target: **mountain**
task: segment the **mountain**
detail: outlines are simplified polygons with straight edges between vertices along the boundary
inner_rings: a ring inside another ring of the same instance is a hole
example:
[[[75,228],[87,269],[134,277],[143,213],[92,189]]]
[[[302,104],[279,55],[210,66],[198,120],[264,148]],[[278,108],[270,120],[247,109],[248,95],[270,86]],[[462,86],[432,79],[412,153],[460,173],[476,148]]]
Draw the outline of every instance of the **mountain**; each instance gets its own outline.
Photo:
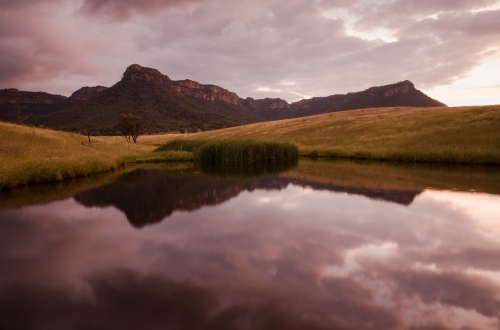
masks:
[[[108,88],[103,86],[83,87],[75,92],[69,97],[41,92],[28,92],[11,89],[0,90],[0,120],[28,124],[69,131],[96,134],[118,134],[114,127],[120,115],[128,112],[141,116],[144,120],[149,134],[173,131],[195,132],[234,126],[264,121],[294,118],[331,112],[373,107],[384,107],[405,106],[428,107],[446,106],[416,89],[410,81],[405,81],[394,84],[370,88],[360,92],[301,100],[290,104],[286,101],[278,98],[254,99],[250,97],[242,99],[235,93],[214,85],[206,85],[190,80],[174,81],[157,70],[134,64],[127,68],[119,82]]]
[[[237,95],[219,87],[211,85],[203,85],[188,80],[178,81],[173,81],[167,76],[154,69],[146,68],[136,65],[131,65],[126,70],[121,81],[111,87],[103,89],[87,99],[79,102],[73,102],[62,109],[37,117],[35,123],[42,123],[46,126],[68,131],[87,132],[94,134],[116,134],[114,127],[120,114],[131,113],[141,116],[144,120],[148,133],[156,133],[183,130],[192,132],[202,130],[208,130],[240,125],[255,122],[264,121],[263,117],[251,109],[238,105],[239,101]],[[82,92],[81,95],[88,95],[88,92]],[[74,93],[70,99],[75,98]]]
[[[368,108],[405,106],[412,107],[442,107],[447,105],[431,98],[415,88],[414,84],[407,80],[405,81],[383,86],[373,87],[363,91],[341,95],[341,94],[324,97],[317,97],[302,100],[289,104],[285,100],[279,99],[271,99],[255,100],[248,98],[243,101],[244,105],[255,109],[267,120],[276,120],[301,117],[331,112]]]

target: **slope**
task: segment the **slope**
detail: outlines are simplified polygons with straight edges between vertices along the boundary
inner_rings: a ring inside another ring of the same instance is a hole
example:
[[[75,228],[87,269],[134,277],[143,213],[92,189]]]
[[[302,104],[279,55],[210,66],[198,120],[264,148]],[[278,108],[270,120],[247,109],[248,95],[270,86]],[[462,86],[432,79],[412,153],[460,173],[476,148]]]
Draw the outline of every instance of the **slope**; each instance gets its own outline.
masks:
[[[145,120],[146,132],[150,134],[171,131],[184,131],[192,132],[222,128],[263,121],[265,119],[257,113],[249,109],[222,101],[211,101],[183,95],[177,92],[168,86],[157,81],[142,79],[131,80],[124,77],[121,81],[86,101],[74,104],[69,107],[49,114],[40,118],[46,126],[68,131],[87,132],[94,134],[116,134],[115,125],[120,115],[126,113],[132,113],[140,116]]]
[[[245,126],[210,132],[205,132],[189,135],[189,139],[249,139],[263,141],[290,142],[298,145],[301,155],[392,160],[405,161],[496,164],[500,164],[500,105],[493,106],[425,108],[376,108],[317,115],[309,117],[253,124]],[[161,138],[152,138],[146,142],[161,144]]]

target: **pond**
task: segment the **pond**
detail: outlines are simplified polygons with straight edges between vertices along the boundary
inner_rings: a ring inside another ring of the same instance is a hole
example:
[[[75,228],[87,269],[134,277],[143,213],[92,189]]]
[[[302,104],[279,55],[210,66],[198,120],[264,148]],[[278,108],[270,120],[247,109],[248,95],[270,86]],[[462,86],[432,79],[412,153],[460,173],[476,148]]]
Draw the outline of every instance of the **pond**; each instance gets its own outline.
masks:
[[[121,173],[52,185],[44,185],[4,192],[0,196],[0,329],[498,329],[500,325],[500,172],[496,167],[436,166],[338,161],[332,162],[301,160],[298,166],[281,173],[250,175],[208,175],[188,164],[165,167],[154,166],[125,170]]]

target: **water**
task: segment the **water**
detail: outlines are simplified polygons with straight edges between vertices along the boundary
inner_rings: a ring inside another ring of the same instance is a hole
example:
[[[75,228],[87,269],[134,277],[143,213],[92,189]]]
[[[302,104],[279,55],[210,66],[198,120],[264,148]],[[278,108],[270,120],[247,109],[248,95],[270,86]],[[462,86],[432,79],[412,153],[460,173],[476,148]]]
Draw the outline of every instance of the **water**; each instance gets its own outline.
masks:
[[[171,170],[148,168],[90,181],[67,183],[62,186],[41,186],[4,193],[0,197],[0,323],[0,329],[425,329],[498,329],[500,325],[500,183],[497,168],[399,166],[388,164],[301,161],[298,168],[279,174],[246,178],[209,176],[187,166]]]

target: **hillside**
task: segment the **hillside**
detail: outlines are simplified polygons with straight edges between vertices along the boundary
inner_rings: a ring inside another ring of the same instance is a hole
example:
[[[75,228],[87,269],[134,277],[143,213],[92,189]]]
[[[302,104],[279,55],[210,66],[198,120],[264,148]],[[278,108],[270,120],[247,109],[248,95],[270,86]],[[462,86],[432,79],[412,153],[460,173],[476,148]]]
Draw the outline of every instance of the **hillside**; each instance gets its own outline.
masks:
[[[90,132],[94,134],[115,134],[114,126],[120,114],[131,113],[141,116],[144,120],[146,127],[146,133],[152,134],[162,132],[181,130],[192,132],[235,126],[250,123],[263,121],[262,117],[248,109],[221,101],[210,101],[182,95],[169,87],[155,81],[141,80],[132,80],[125,78],[118,83],[102,92],[85,102],[77,103],[65,109],[51,113],[39,118],[48,126],[68,131],[83,132]]]
[[[260,100],[254,100],[250,98],[245,99],[243,103],[247,106],[256,109],[262,116],[268,120],[275,120],[295,118],[325,113],[349,110],[369,108],[388,107],[443,107],[447,105],[431,98],[415,88],[414,84],[409,81],[404,81],[397,83],[383,86],[373,87],[363,91],[341,95],[341,94],[324,97],[317,97],[302,100],[289,104],[285,100],[268,98]]]
[[[446,106],[416,89],[411,82],[405,81],[394,84],[370,88],[360,92],[307,99],[289,104],[284,100],[278,98],[254,99],[249,97],[243,100],[235,93],[215,85],[205,85],[189,80],[174,81],[157,70],[134,64],[126,69],[121,80],[111,87],[98,86],[81,88],[68,97],[40,92],[28,92],[11,89],[0,90],[0,120],[33,125],[74,132],[89,133],[93,135],[109,135],[118,134],[114,127],[120,115],[128,112],[142,116],[146,125],[146,133],[151,134],[176,131],[185,132],[193,132],[210,130],[272,120],[295,118],[331,112],[374,107],[392,107],[396,106],[427,107]]]
[[[500,105],[494,106],[425,108],[375,108],[317,115],[309,117],[253,124],[223,130],[190,134],[184,137],[190,139],[249,139],[261,141],[290,142],[298,146],[301,155],[391,160],[410,162],[439,162],[462,163],[500,164]],[[144,137],[143,142],[160,144],[174,137],[165,135],[159,136]]]

